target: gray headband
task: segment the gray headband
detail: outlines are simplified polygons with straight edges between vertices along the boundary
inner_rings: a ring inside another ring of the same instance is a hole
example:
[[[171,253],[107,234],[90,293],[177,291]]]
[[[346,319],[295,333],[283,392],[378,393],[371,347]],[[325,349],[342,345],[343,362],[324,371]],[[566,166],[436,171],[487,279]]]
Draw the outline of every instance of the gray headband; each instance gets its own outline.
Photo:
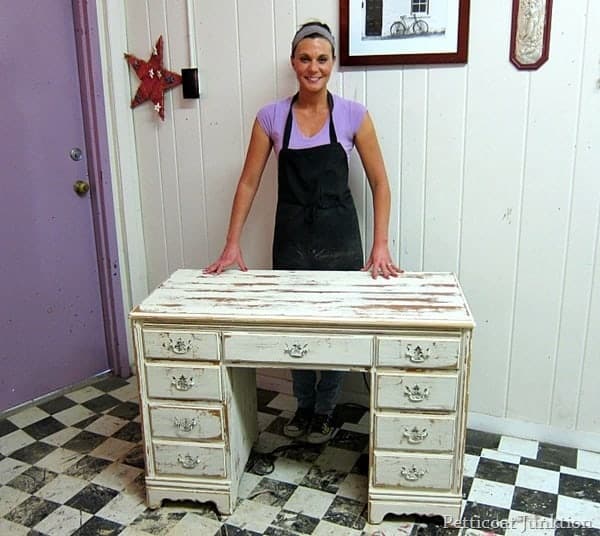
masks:
[[[310,24],[300,29],[296,34],[292,42],[292,54],[300,41],[308,36],[316,34],[320,37],[322,37],[328,41],[331,45],[333,50],[335,51],[335,40],[332,34],[325,28],[317,24]]]

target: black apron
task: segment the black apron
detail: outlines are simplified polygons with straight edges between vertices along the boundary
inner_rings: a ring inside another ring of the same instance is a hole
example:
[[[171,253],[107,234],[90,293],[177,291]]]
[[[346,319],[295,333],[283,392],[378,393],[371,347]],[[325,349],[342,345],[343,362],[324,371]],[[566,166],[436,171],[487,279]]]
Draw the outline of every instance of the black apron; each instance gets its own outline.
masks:
[[[348,184],[348,158],[343,146],[338,142],[333,120],[333,98],[328,92],[330,143],[310,148],[296,149],[288,148],[291,132],[293,116],[292,107],[299,94],[293,97],[285,126],[284,137],[278,160],[278,198],[273,247],[273,268],[295,270],[359,270],[364,266],[363,253],[356,210]]]

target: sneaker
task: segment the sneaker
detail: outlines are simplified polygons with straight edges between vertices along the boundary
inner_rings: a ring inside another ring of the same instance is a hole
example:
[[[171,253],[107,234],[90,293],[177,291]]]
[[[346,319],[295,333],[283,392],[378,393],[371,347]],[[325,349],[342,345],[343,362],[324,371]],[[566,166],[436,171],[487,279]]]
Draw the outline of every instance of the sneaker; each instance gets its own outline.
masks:
[[[296,438],[305,434],[311,422],[313,415],[313,411],[310,409],[302,408],[298,408],[294,416],[284,427],[283,432],[285,436],[292,438]]]
[[[319,444],[324,443],[330,440],[334,431],[332,424],[332,420],[330,415],[315,414],[312,420],[308,431],[307,442],[313,444]]]

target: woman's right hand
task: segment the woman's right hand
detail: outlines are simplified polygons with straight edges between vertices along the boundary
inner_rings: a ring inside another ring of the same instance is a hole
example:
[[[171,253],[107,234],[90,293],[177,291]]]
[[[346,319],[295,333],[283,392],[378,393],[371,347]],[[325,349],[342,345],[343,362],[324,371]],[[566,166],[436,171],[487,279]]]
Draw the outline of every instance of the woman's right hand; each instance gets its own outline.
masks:
[[[236,263],[242,271],[247,271],[248,269],[244,261],[240,247],[236,245],[232,246],[227,245],[217,260],[203,269],[203,273],[218,275],[232,265]]]

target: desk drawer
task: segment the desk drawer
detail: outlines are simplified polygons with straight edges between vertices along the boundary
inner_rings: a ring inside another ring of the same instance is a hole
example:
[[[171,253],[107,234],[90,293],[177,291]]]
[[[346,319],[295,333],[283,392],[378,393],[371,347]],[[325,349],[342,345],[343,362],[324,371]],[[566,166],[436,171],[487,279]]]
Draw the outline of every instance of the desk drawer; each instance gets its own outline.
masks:
[[[284,333],[231,333],[223,333],[223,357],[225,362],[275,362],[279,364],[289,364],[293,366],[308,364],[313,365],[371,366],[372,353],[372,337],[357,335],[319,335]]]
[[[150,406],[149,411],[153,437],[160,437],[189,440],[208,441],[223,441],[223,416],[221,407],[210,408],[206,407],[174,407]]]
[[[448,374],[391,373],[376,375],[377,389],[377,408],[384,408],[410,410],[434,410],[455,411],[457,402],[458,378],[457,374]]]
[[[376,451],[374,457],[373,482],[375,486],[448,490],[452,488],[453,470],[453,458],[448,455],[433,455],[425,456],[418,454],[384,454]]]
[[[218,336],[216,332],[154,327],[147,327],[143,329],[144,353],[146,358],[165,359],[192,360],[214,361],[219,359],[218,348]]]
[[[225,453],[223,445],[203,446],[192,443],[159,441],[154,441],[153,445],[155,469],[157,474],[162,475],[172,474],[196,477],[226,477]]]
[[[404,337],[378,337],[378,365],[408,368],[457,368],[460,354],[460,338],[444,337],[420,337],[406,336]]]
[[[221,387],[220,366],[192,367],[147,363],[145,367],[147,382],[147,393],[149,398],[159,398],[189,400],[221,400]]]
[[[455,418],[450,416],[423,416],[395,413],[381,414],[377,413],[374,418],[375,448],[406,451],[445,452],[450,452],[454,449]]]

